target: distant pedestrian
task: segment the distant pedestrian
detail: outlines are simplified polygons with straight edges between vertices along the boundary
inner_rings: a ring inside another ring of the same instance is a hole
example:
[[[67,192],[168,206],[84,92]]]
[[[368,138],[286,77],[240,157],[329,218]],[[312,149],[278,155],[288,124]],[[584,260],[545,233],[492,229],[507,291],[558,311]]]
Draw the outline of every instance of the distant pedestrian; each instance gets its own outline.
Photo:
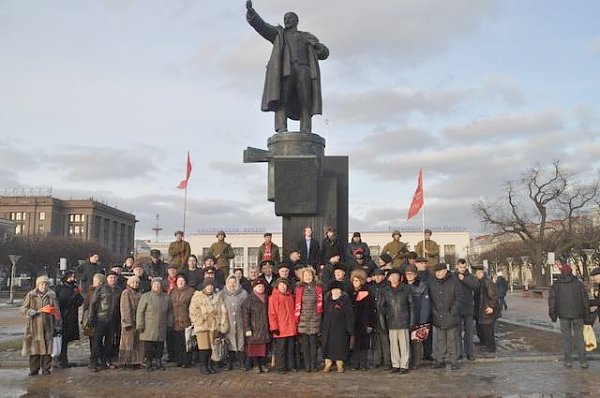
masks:
[[[503,276],[503,275],[502,271],[498,271],[497,274],[496,280],[495,282],[499,298],[500,303],[502,310],[506,311],[508,309],[506,299],[506,297],[508,289],[508,284],[506,280]]]
[[[590,307],[594,307],[591,318],[592,323],[593,325],[596,315],[600,320],[600,292],[597,287],[594,291],[590,300]],[[596,267],[590,272],[590,276],[596,284],[600,284],[600,267]]]
[[[588,364],[583,335],[583,325],[590,323],[589,299],[585,288],[582,282],[573,275],[571,266],[568,264],[563,264],[560,268],[560,275],[552,286],[548,301],[550,318],[554,323],[560,318],[560,326],[563,339],[564,361],[564,366],[569,368],[572,367],[572,358],[573,344],[575,344],[581,368],[588,369]]]

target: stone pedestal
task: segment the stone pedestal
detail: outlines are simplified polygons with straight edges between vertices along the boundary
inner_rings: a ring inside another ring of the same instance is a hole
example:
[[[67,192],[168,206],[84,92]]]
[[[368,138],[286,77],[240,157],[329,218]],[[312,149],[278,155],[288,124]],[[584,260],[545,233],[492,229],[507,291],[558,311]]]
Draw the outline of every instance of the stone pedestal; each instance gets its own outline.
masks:
[[[249,147],[244,152],[244,163],[268,162],[268,185],[267,200],[275,202],[275,214],[282,217],[283,247],[285,259],[291,249],[295,249],[302,238],[303,227],[310,225],[313,229],[313,237],[320,242],[324,236],[324,229],[328,226],[335,227],[341,240],[345,243],[348,232],[348,156],[324,156],[325,140],[317,134],[290,132],[286,133],[277,133],[268,139],[268,151]]]

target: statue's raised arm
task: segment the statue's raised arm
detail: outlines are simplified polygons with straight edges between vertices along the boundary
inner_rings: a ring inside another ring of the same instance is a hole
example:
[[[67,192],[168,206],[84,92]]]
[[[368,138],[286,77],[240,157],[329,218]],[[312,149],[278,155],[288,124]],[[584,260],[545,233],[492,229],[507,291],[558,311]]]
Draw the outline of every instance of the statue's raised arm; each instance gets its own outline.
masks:
[[[287,132],[287,119],[300,120],[300,133],[311,133],[312,115],[322,113],[322,103],[319,66],[318,61],[326,59],[329,55],[329,49],[319,41],[314,34],[297,30],[299,18],[294,12],[287,12],[284,16],[284,26],[273,26],[265,22],[252,7],[252,0],[247,0],[246,5],[246,18],[248,22],[260,35],[273,44],[273,49],[267,68],[261,110],[275,112],[275,131],[280,132]]]

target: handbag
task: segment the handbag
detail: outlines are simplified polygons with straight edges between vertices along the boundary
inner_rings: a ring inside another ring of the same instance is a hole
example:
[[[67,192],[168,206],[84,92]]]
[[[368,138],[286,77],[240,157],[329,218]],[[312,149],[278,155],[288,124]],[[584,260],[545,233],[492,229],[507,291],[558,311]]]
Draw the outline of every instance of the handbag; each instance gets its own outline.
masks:
[[[410,333],[411,341],[417,342],[421,342],[426,341],[429,335],[430,329],[429,323],[418,327]]]
[[[595,333],[593,327],[590,325],[584,325],[583,328],[583,334],[585,346],[586,351],[592,351],[597,348],[597,343]]]
[[[228,354],[228,348],[229,342],[227,338],[223,337],[216,337],[212,343],[212,352],[211,359],[216,362],[219,362],[227,358]]]
[[[52,352],[51,356],[55,358],[60,356],[61,351],[62,347],[62,335],[58,335],[53,337],[52,344]]]
[[[191,325],[187,327],[186,327],[184,332],[185,338],[185,342],[186,352],[192,352],[196,350],[197,346],[197,342],[194,327],[195,326]]]

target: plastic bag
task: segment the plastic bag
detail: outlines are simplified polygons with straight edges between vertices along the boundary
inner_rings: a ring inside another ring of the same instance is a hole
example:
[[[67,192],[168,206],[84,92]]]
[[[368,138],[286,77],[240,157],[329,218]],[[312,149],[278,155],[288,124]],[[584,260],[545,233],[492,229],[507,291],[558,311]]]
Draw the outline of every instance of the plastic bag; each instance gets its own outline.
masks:
[[[212,354],[211,359],[216,362],[219,362],[227,358],[228,354],[228,348],[229,342],[227,338],[223,337],[217,337],[213,340],[212,347]]]
[[[586,351],[592,351],[597,348],[597,343],[595,333],[593,327],[590,325],[584,325],[583,329],[583,333],[585,346]]]
[[[53,337],[52,346],[52,352],[51,356],[56,358],[60,356],[61,351],[62,347],[62,335],[58,335]]]

